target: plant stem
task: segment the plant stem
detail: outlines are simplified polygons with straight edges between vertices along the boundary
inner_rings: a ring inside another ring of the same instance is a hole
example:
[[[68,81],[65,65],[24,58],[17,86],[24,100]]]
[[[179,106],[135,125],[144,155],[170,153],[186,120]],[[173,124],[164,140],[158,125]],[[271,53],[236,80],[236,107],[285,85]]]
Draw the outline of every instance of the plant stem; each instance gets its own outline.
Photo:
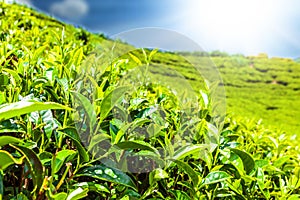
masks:
[[[3,172],[4,171],[0,170],[0,200],[2,200],[3,194],[4,194],[3,181]]]
[[[57,192],[59,188],[60,188],[64,181],[69,170],[72,165],[71,163],[66,163],[67,168],[66,169],[57,186],[56,185],[56,190]]]

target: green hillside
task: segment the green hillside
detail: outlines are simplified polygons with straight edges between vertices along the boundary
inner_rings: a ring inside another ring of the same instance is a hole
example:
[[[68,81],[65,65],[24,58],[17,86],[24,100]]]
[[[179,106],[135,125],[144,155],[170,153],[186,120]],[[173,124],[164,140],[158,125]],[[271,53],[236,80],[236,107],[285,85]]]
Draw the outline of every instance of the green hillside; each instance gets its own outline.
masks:
[[[246,118],[257,121],[261,119],[264,126],[292,134],[300,133],[300,125],[299,121],[300,111],[300,64],[288,58],[269,58],[264,53],[256,56],[230,55],[218,51],[210,53],[196,52],[193,53],[185,52],[175,54],[173,53],[158,53],[153,57],[152,62],[157,65],[165,66],[169,69],[175,70],[182,75],[184,79],[188,80],[194,89],[198,90],[203,87],[203,77],[199,77],[204,71],[206,75],[210,73],[213,75],[214,71],[209,72],[211,67],[215,67],[223,81],[219,87],[225,86],[226,94],[227,113],[233,116]]]
[[[246,57],[241,55],[231,56],[218,52],[206,53],[176,53],[136,48],[118,41],[110,40],[98,34],[94,34],[61,22],[28,8],[14,4],[7,4],[0,2],[0,199],[53,199],[62,200],[91,199],[188,199],[299,199],[300,187],[299,110],[299,64],[289,59],[268,58],[263,54],[256,57]],[[216,112],[217,103],[225,99],[221,91],[224,86],[226,90],[226,106],[228,113],[223,124],[220,121],[225,113]],[[219,80],[216,68],[225,82],[207,83],[199,74],[204,73],[210,80]],[[263,117],[263,126],[257,120]]]
[[[218,69],[224,82],[226,91],[227,111],[231,114],[237,116],[242,116],[250,119],[254,118],[256,120],[263,119],[263,124],[266,126],[270,126],[274,129],[277,128],[292,133],[299,133],[300,129],[299,117],[300,115],[300,103],[299,99],[300,93],[300,64],[293,61],[294,60],[283,58],[269,58],[263,54],[256,56],[251,56],[235,55],[231,56],[211,53],[211,59]],[[200,58],[194,55],[187,55],[196,61]]]

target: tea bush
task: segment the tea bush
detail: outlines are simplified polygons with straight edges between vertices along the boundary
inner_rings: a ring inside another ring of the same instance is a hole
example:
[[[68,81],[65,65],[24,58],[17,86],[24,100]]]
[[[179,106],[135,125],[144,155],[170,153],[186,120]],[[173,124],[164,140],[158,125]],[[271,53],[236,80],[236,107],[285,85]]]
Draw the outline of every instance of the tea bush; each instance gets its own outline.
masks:
[[[110,54],[112,50],[105,48],[115,43],[101,36],[92,34],[57,21],[33,10],[18,5],[1,3],[0,12],[1,25],[0,36],[0,174],[0,199],[160,199],[287,199],[291,200],[300,198],[300,153],[297,135],[290,135],[267,129],[257,122],[234,118],[227,116],[223,127],[219,130],[210,106],[210,88],[205,84],[197,102],[189,102],[192,109],[189,115],[169,88],[161,85],[145,81],[133,88],[119,85],[120,81],[141,63],[149,67],[163,53],[149,50],[138,50],[122,57],[111,60],[101,57],[104,53]],[[92,52],[98,46],[104,47],[101,52]],[[123,49],[130,49],[128,45],[120,44]],[[149,59],[144,60],[142,55]]]

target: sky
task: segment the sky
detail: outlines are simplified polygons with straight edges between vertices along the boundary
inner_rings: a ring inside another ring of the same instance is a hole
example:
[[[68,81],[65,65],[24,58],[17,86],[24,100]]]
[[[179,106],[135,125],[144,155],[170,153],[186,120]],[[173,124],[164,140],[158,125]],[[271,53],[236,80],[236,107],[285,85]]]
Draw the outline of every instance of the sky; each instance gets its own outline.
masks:
[[[232,54],[256,55],[263,52],[271,56],[296,58],[300,57],[300,0],[183,0],[92,0],[16,0],[32,6],[48,14],[66,22],[82,27],[92,32],[103,33],[107,36],[111,37],[117,34],[134,29],[142,29],[146,27],[152,27],[164,29],[178,33],[192,40],[200,46],[204,50],[209,51],[216,50],[225,51]],[[189,49],[186,44],[183,49],[178,49],[181,45],[174,45],[173,50],[196,50],[192,44]],[[139,45],[138,41],[132,40],[127,42]]]

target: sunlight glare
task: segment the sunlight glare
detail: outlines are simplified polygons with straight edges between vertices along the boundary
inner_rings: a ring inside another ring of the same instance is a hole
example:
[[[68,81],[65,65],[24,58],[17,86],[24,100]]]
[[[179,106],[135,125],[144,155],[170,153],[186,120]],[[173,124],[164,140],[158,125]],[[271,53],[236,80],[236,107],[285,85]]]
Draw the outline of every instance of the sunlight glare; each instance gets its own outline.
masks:
[[[183,23],[186,31],[195,32],[202,35],[204,40],[213,40],[220,50],[224,48],[228,49],[230,42],[239,43],[242,48],[247,48],[248,51],[252,51],[256,46],[257,44],[265,42],[264,40],[268,40],[268,35],[270,35],[275,28],[277,19],[278,4],[277,4],[270,0],[259,1],[259,0],[244,1],[240,0],[214,0],[208,1],[194,0],[190,0],[188,5],[185,5],[185,11],[183,15],[185,19]]]

